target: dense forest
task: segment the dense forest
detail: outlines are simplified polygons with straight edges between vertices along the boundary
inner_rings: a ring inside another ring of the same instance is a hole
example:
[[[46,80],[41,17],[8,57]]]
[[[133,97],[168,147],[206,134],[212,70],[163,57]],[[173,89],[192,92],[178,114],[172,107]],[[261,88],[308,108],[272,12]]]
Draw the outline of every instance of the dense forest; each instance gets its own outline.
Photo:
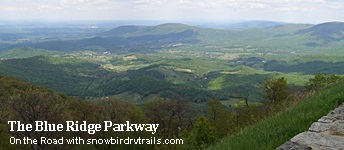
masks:
[[[126,148],[133,149],[151,149],[155,148],[164,149],[203,149],[215,143],[220,139],[226,136],[235,134],[243,128],[256,122],[262,119],[275,114],[296,105],[306,97],[315,93],[323,88],[340,80],[340,77],[334,75],[318,74],[310,79],[304,90],[293,91],[287,83],[286,79],[282,77],[270,80],[261,85],[263,92],[264,101],[260,104],[252,104],[247,101],[247,95],[242,94],[243,101],[241,105],[231,107],[225,106],[217,99],[211,99],[206,102],[207,106],[204,112],[200,112],[188,101],[179,97],[164,99],[155,99],[145,103],[144,107],[139,107],[124,101],[112,98],[107,98],[96,100],[91,102],[69,97],[12,77],[4,76],[0,76],[1,92],[0,98],[1,106],[1,147],[7,149],[77,149],[118,149],[122,149]],[[10,132],[6,123],[10,120],[20,121],[25,124],[34,124],[35,121],[42,120],[52,123],[59,124],[63,124],[66,120],[83,121],[90,123],[101,123],[104,121],[110,121],[118,123],[124,123],[127,121],[134,123],[150,123],[159,124],[158,132],[153,135],[151,133],[143,131],[131,132],[125,132],[103,131],[92,134],[85,132],[57,132],[21,131]],[[80,137],[84,139],[93,138],[108,139],[112,137],[123,138],[142,138],[149,139],[153,136],[160,139],[182,138],[184,140],[182,145],[153,145],[155,144],[131,145],[93,144],[92,145],[46,144],[43,143],[23,145],[13,145],[7,142],[10,137],[14,137],[21,139],[28,137],[32,139],[39,139],[43,137],[50,139]]]

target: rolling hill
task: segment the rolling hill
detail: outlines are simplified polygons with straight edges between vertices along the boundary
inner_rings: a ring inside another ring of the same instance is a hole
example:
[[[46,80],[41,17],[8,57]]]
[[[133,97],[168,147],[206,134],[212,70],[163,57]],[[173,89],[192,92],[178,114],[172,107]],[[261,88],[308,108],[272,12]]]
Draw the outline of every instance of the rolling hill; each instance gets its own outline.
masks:
[[[79,96],[83,95],[93,88],[91,85],[95,82],[99,82],[99,76],[105,76],[108,72],[100,67],[100,65],[94,63],[86,60],[74,59],[69,59],[57,57],[41,56],[35,56],[35,57],[20,59],[14,59],[2,60],[0,63],[0,74],[12,76],[25,80],[38,85],[47,87],[52,90],[56,91],[72,96]]]
[[[332,22],[315,25],[303,24],[291,24],[263,21],[254,21],[252,22],[247,22],[247,28],[240,30],[228,30],[209,28],[203,28],[176,23],[169,23],[153,26],[135,26],[133,25],[117,27],[110,30],[85,37],[72,40],[62,40],[60,39],[36,42],[21,43],[18,47],[26,46],[41,49],[46,49],[58,51],[70,52],[86,50],[101,51],[109,51],[119,53],[134,52],[149,53],[167,49],[189,46],[211,47],[215,46],[221,49],[225,49],[229,47],[254,47],[260,50],[265,50],[274,49],[286,51],[294,51],[296,50],[311,51],[319,50],[324,47],[336,49],[343,45],[342,39],[344,38],[343,31],[343,23],[339,22]],[[212,51],[212,48],[207,51]]]
[[[138,37],[145,37],[154,35],[157,38],[162,38],[167,35],[174,33],[182,33],[188,31],[193,33],[192,39],[199,42],[184,42],[184,44],[199,45],[197,44],[206,45],[215,45],[220,47],[224,47],[236,45],[255,47],[265,49],[282,49],[286,50],[299,49],[306,49],[311,50],[317,46],[338,47],[337,43],[328,43],[328,41],[340,42],[343,37],[342,32],[343,27],[342,26],[344,23],[338,22],[332,22],[315,25],[307,24],[290,24],[278,22],[262,21],[251,21],[247,22],[239,23],[238,26],[247,26],[240,30],[236,31],[195,27],[182,24],[171,23],[154,26],[122,26],[100,34],[100,36],[121,37],[131,38],[134,39]],[[185,41],[184,39],[180,39],[179,42]],[[320,41],[318,39],[325,40],[325,42]],[[135,40],[131,41],[135,43]]]
[[[195,31],[200,28],[178,23],[165,23],[167,24],[163,24],[155,26],[135,26],[131,25],[127,26],[121,26],[110,30],[99,34],[99,36],[104,37],[102,36],[119,37],[136,37],[146,35],[164,35],[174,33],[179,33],[188,30],[195,30]]]
[[[196,44],[200,41],[197,39],[198,33],[195,29],[197,28],[181,24],[163,24],[156,26],[124,26],[118,27],[108,31],[102,33],[96,34],[92,37],[90,37],[78,40],[58,40],[46,41],[38,43],[29,43],[28,46],[36,48],[48,49],[49,48],[53,50],[68,52],[71,52],[83,50],[104,51],[108,51],[120,53],[121,52],[150,52],[164,48],[174,47],[179,45],[188,44]]]
[[[316,25],[307,29],[301,30],[296,33],[301,34],[310,34],[314,37],[318,39],[323,40],[327,42],[339,41],[344,39],[344,23],[342,22],[326,22],[328,23],[324,23]]]
[[[231,30],[240,30],[252,28],[268,28],[276,26],[288,24],[283,22],[267,21],[261,20],[258,20],[254,21],[247,21],[236,23],[225,25],[220,26],[224,29]]]
[[[11,49],[7,51],[0,53],[0,59],[10,59],[27,58],[36,56],[45,55],[49,55],[62,54],[61,52],[45,50],[43,49],[37,49],[29,47],[21,47],[19,48]]]

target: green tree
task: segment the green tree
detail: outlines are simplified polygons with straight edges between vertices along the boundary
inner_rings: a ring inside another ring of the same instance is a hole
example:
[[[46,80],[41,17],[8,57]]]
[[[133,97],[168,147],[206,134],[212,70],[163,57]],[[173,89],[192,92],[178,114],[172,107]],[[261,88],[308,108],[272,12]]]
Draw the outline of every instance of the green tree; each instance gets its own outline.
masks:
[[[306,89],[310,91],[318,90],[332,83],[334,83],[338,81],[338,80],[342,78],[341,77],[331,74],[327,74],[319,73],[315,75],[314,78],[309,79],[309,81],[306,86]]]
[[[186,134],[184,139],[186,140],[184,148],[187,149],[204,149],[217,141],[216,129],[212,126],[204,116],[200,116],[199,120],[196,122],[194,127],[190,132]]]
[[[279,77],[281,78],[274,78],[265,82],[262,86],[263,90],[263,96],[266,103],[274,105],[287,99],[290,93],[290,89],[289,88],[286,79],[283,77]]]
[[[46,121],[51,124],[56,124],[63,123],[67,120],[71,119],[67,112],[67,107],[69,104],[70,99],[62,95],[55,93],[44,88],[30,85],[23,85],[22,90],[15,91],[12,95],[8,96],[3,103],[3,109],[6,110],[2,112],[2,116],[6,116],[6,120],[10,120],[19,121],[24,124],[35,124],[35,121]],[[29,137],[33,139],[40,139],[41,137],[45,137],[51,139],[58,139],[67,134],[66,132],[55,132],[53,135],[52,132],[38,132],[34,127],[32,131],[28,131],[20,132],[14,131],[13,133],[19,138]],[[30,145],[32,149],[61,149],[63,145],[52,145],[40,143],[36,145]]]
[[[246,107],[249,107],[249,104],[248,103],[251,91],[251,89],[247,86],[239,86],[240,89],[241,90],[236,93],[236,97],[240,98],[240,99],[244,100]]]
[[[99,100],[96,103],[100,108],[98,122],[109,121],[116,123],[124,124],[127,121],[134,124],[141,124],[146,123],[146,119],[144,113],[138,107],[126,102],[116,99],[110,98]],[[111,137],[138,139],[139,137],[143,139],[148,139],[153,136],[151,132],[142,131],[128,132],[102,131],[98,138],[103,138],[107,139]],[[135,144],[128,145],[124,144],[103,144],[101,145],[93,145],[97,149],[152,149],[154,145],[150,145],[146,144],[143,145]]]
[[[217,99],[212,99],[207,101],[208,109],[207,114],[209,119],[214,122],[220,119],[220,115],[225,112],[225,106]]]
[[[229,133],[233,131],[235,128],[235,123],[236,113],[231,111],[226,107],[217,99],[212,99],[207,101],[207,106],[208,104],[207,117],[212,126],[214,126],[217,132],[216,132],[218,137],[221,138],[225,136]]]
[[[162,99],[155,99],[151,101],[146,103],[145,113],[147,117],[148,122],[151,123],[159,124],[159,135],[164,138],[173,138],[178,136],[181,130],[186,130],[190,129],[193,125],[194,120],[195,112],[194,108],[190,105],[189,101],[183,100],[177,97],[173,98],[175,99],[170,99],[166,100]]]

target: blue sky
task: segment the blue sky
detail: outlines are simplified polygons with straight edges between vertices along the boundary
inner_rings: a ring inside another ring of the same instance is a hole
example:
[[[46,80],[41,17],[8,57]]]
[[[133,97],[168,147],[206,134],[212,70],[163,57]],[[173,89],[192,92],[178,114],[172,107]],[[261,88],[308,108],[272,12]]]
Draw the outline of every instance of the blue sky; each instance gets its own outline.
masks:
[[[200,21],[239,20],[268,20],[301,23],[318,23],[330,21],[344,21],[344,1],[338,0],[0,0],[0,20],[50,20],[54,21],[63,20],[155,20],[183,22],[184,21]]]

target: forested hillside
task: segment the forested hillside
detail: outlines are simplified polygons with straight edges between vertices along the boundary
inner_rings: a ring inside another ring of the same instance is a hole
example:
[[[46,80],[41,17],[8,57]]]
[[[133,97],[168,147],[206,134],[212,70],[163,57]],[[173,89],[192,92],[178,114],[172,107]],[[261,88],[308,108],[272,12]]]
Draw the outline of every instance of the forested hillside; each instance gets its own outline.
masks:
[[[305,121],[311,122],[330,109],[332,109],[344,100],[341,99],[343,81],[339,82],[340,77],[333,75],[318,74],[308,82],[305,92],[299,91],[292,91],[283,77],[270,80],[261,85],[264,97],[263,103],[252,103],[248,101],[247,95],[243,94],[243,101],[237,105],[228,107],[224,105],[217,99],[212,99],[207,101],[207,106],[203,113],[198,111],[194,105],[187,101],[176,97],[169,99],[161,99],[157,98],[145,103],[144,107],[140,108],[127,102],[112,98],[106,98],[95,100],[91,102],[75,99],[23,81],[12,77],[4,76],[0,76],[0,100],[1,104],[0,137],[3,141],[0,146],[2,148],[25,149],[29,148],[34,149],[48,149],[65,148],[81,149],[85,148],[84,146],[100,149],[106,148],[111,149],[122,148],[139,149],[151,149],[155,148],[166,149],[203,149],[218,141],[222,141],[220,147],[224,144],[229,144],[219,139],[231,134],[229,142],[237,146],[242,139],[249,138],[260,135],[273,134],[272,135],[254,138],[256,140],[266,140],[270,143],[260,142],[252,142],[257,143],[264,144],[268,149],[277,146],[298,132],[304,129],[304,126],[308,126]],[[83,121],[102,124],[103,121],[110,121],[118,123],[124,123],[129,120],[132,123],[155,123],[159,124],[158,132],[153,135],[151,133],[143,131],[137,132],[95,132],[93,135],[86,132],[60,132],[53,134],[50,132],[28,131],[24,132],[16,131],[10,131],[6,125],[8,120],[15,120],[25,124],[33,124],[38,120],[43,120],[50,123],[63,124],[66,120]],[[53,139],[70,138],[77,136],[84,139],[91,138],[100,138],[105,139],[113,137],[114,135],[118,138],[150,138],[154,137],[160,139],[183,138],[183,145],[154,145],[150,144],[138,145],[114,145],[94,144],[90,145],[68,144],[44,144],[12,145],[6,142],[10,137],[21,138],[29,137],[32,139],[38,139],[42,137]],[[272,140],[268,137],[283,133],[272,131],[270,126],[278,127],[284,131],[287,130],[281,138]],[[295,124],[289,123],[284,127],[287,118],[295,117]],[[250,130],[253,130],[265,133],[256,133],[254,136]],[[256,125],[246,128],[245,127],[257,123]],[[259,145],[250,145],[251,148]],[[320,90],[329,85],[325,90]],[[269,116],[273,117],[264,120]],[[237,137],[241,139],[236,141]],[[304,113],[306,115],[298,115]],[[254,128],[262,128],[257,130]],[[239,133],[240,130],[244,131]],[[243,146],[249,146],[245,144]]]
[[[84,145],[70,145],[64,142],[66,144],[46,144],[42,143],[36,144],[23,144],[13,145],[8,142],[10,137],[21,138],[28,137],[32,139],[39,139],[43,137],[50,139],[70,138],[77,136],[84,138],[92,137],[93,138],[105,138],[110,137],[115,133],[107,132],[96,133],[92,135],[85,132],[68,132],[64,130],[63,132],[41,132],[36,130],[23,132],[18,131],[14,132],[9,131],[7,124],[7,121],[13,120],[18,121],[24,124],[35,124],[35,121],[43,120],[55,124],[65,124],[67,120],[86,121],[89,123],[102,123],[102,121],[111,121],[119,123],[127,121],[134,123],[144,123],[146,119],[143,112],[138,108],[126,102],[114,99],[104,99],[93,102],[89,102],[72,98],[23,81],[15,78],[4,76],[0,76],[1,91],[0,100],[1,104],[0,108],[1,118],[0,122],[1,130],[0,135],[1,141],[0,148],[3,149],[84,149]],[[86,147],[96,149],[113,148],[125,148],[134,149],[139,147],[147,149],[151,149],[153,145],[144,146],[140,145],[101,145],[93,144]],[[123,138],[129,136],[133,138],[139,136],[143,138],[150,136],[147,132],[134,133],[130,132],[123,133],[123,132],[115,136]],[[116,114],[122,114],[119,116]],[[115,118],[112,116],[118,116]]]

